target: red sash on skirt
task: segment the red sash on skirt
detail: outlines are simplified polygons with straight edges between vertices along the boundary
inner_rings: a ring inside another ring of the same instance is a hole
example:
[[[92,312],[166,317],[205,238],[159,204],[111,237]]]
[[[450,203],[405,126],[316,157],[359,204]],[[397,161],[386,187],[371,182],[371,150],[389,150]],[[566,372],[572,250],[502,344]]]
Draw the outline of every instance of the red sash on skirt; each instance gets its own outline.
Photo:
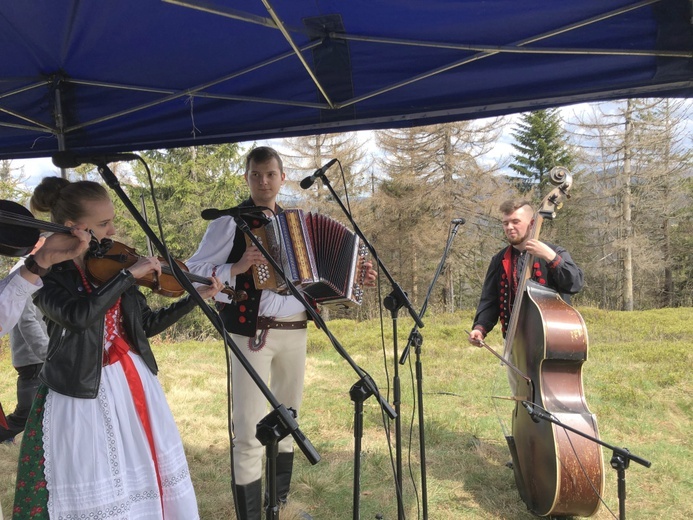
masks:
[[[104,366],[120,362],[127,380],[137,413],[144,429],[148,442],[156,474],[157,482],[162,502],[162,513],[163,511],[163,494],[152,430],[143,386],[136,368],[128,353],[131,347],[118,335],[111,337],[112,343],[108,351],[104,351]]]

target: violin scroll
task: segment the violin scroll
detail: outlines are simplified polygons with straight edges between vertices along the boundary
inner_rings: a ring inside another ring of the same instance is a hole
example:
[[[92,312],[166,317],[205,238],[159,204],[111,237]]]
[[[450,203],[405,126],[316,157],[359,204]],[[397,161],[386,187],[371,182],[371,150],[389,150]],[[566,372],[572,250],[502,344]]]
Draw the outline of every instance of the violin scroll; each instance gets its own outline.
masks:
[[[555,166],[549,173],[549,178],[551,183],[556,186],[560,186],[567,182],[572,186],[572,176],[568,168],[561,166]]]
[[[93,234],[89,244],[88,255],[95,258],[103,258],[113,246],[113,240],[108,238],[104,238],[99,242]]]

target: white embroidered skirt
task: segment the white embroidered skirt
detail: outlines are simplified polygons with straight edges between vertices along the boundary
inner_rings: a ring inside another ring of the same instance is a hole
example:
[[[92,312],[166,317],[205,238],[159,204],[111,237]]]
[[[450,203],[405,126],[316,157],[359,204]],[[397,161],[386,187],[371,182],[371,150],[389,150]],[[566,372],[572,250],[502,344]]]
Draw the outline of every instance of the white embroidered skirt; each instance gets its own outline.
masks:
[[[179,433],[159,381],[149,370],[139,356],[130,353],[142,383],[151,425],[163,495],[161,500],[156,471],[145,431],[138,416],[121,363],[104,366],[97,399],[77,399],[49,391],[46,400],[43,421],[43,444],[45,459],[45,474],[50,518],[66,520],[86,518],[121,520],[194,520],[199,518],[195,496]]]

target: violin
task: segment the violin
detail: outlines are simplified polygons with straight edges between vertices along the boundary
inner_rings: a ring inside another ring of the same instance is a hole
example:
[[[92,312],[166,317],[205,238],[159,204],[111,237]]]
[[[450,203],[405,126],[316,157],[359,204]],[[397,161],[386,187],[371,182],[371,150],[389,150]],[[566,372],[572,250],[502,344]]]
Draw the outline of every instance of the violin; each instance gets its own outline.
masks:
[[[569,431],[551,422],[536,419],[526,411],[536,408],[549,414],[562,423],[598,439],[596,418],[587,408],[582,381],[581,366],[587,359],[587,332],[583,318],[553,290],[530,279],[535,257],[529,254],[520,277],[506,337],[504,359],[528,377],[525,382],[509,369],[508,376],[516,403],[512,420],[512,435],[506,438],[511,452],[516,483],[521,497],[531,511],[537,515],[592,516],[598,510],[604,484],[604,472],[601,446],[581,436],[571,435]],[[538,239],[543,218],[554,218],[572,184],[572,177],[567,169],[558,167],[550,171],[551,182],[558,186],[546,196],[539,211],[534,216],[534,225],[530,238]]]
[[[135,249],[114,240],[107,253],[93,254],[87,254],[86,263],[87,276],[96,283],[104,283],[114,276],[120,271],[134,265],[141,257]],[[155,293],[168,297],[178,297],[184,294],[185,290],[173,274],[173,270],[165,259],[160,257],[162,275],[152,272],[144,276],[136,279],[138,285],[150,288]],[[190,273],[187,267],[183,262],[174,259],[174,261],[189,281],[206,285],[212,285],[211,281],[207,278]],[[226,285],[221,291],[235,301],[241,301],[248,297],[244,292],[235,290]]]

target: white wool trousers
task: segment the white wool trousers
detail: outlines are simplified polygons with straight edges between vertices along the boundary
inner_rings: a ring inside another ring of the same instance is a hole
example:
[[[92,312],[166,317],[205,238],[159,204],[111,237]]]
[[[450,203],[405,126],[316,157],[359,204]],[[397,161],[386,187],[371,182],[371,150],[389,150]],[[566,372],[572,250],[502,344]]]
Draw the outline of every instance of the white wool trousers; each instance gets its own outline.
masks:
[[[306,360],[307,328],[291,330],[277,329],[259,330],[254,338],[232,334],[232,339],[262,380],[266,383],[279,403],[299,413],[302,400]],[[267,400],[235,355],[232,355],[232,383],[234,444],[233,453],[236,485],[245,485],[262,478],[262,467],[265,448],[256,438],[256,425],[270,412]],[[293,451],[293,437],[289,435],[279,442],[278,451],[284,453]],[[295,315],[276,319],[276,321],[297,321],[305,319],[306,312]]]

